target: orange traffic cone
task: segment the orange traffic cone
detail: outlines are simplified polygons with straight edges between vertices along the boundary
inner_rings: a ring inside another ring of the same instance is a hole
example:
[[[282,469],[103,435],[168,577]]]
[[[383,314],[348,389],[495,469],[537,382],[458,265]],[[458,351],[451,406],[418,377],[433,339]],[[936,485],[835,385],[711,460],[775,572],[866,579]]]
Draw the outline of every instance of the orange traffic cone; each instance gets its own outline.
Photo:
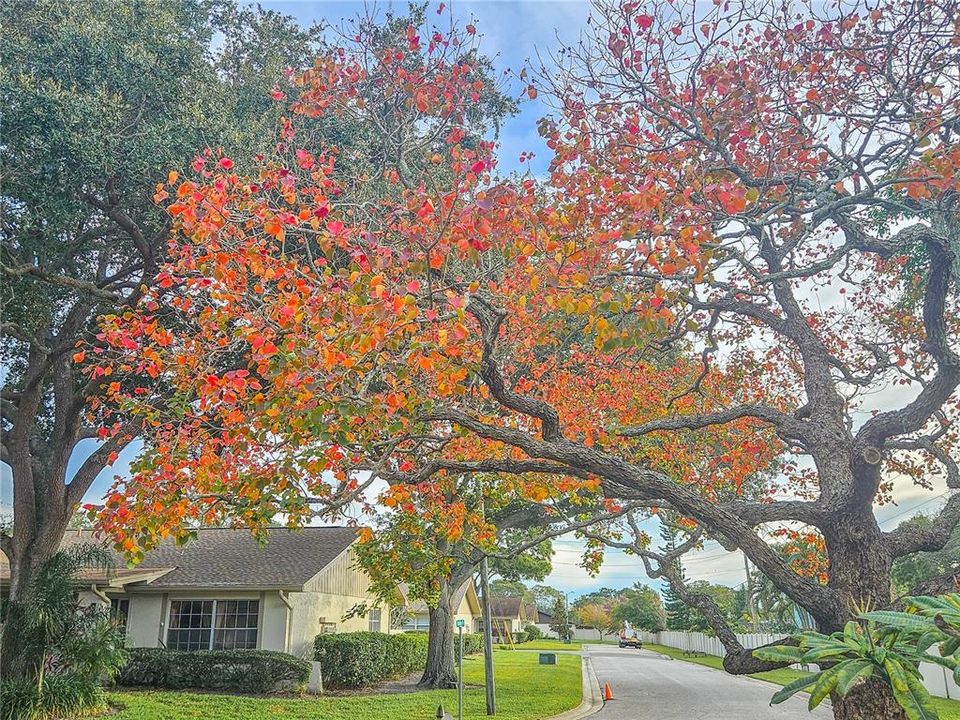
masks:
[[[614,699],[612,693],[609,683],[604,683],[604,702],[609,701]]]

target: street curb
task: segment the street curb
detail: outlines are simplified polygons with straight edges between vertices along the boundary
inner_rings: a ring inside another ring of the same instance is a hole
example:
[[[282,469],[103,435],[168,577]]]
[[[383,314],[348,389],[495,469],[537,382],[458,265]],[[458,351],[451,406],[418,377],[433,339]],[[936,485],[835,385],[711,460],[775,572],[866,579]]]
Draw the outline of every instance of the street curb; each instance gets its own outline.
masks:
[[[577,707],[573,709],[547,719],[548,720],[579,720],[587,717],[599,711],[604,705],[600,691],[599,682],[594,670],[593,665],[588,653],[584,651],[581,656],[582,666],[582,701]]]

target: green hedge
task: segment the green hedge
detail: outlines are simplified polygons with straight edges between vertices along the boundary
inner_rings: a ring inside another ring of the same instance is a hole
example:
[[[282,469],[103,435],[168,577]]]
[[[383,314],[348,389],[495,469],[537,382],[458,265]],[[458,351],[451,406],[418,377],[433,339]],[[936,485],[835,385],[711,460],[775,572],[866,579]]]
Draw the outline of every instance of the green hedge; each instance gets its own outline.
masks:
[[[477,654],[483,652],[483,635],[479,633],[463,633],[463,640],[464,656]],[[459,653],[459,642],[455,635],[455,659],[458,659]]]
[[[105,699],[102,689],[94,682],[83,676],[75,674],[48,675],[44,682],[42,693],[38,692],[37,681],[33,679],[11,680],[0,682],[0,720],[40,720],[46,718],[74,717],[100,711],[105,709]]]
[[[315,659],[320,662],[324,685],[332,687],[362,687],[422,669],[426,666],[428,635],[419,633],[408,633],[388,634],[377,632],[353,632],[347,633],[319,635],[314,639]]]
[[[514,637],[514,643],[519,644],[526,642],[530,639],[528,633],[524,631],[521,631],[516,633]]]
[[[540,639],[543,637],[543,633],[541,629],[532,623],[528,623],[524,628],[523,632],[527,633],[527,639],[532,641]]]
[[[139,648],[130,650],[130,659],[118,676],[117,683],[124,686],[140,686],[176,689],[194,688],[201,689],[231,689],[254,693],[264,693],[282,690],[301,690],[308,682],[311,670],[310,663],[282,652],[259,650],[237,650],[184,652],[155,648]]]

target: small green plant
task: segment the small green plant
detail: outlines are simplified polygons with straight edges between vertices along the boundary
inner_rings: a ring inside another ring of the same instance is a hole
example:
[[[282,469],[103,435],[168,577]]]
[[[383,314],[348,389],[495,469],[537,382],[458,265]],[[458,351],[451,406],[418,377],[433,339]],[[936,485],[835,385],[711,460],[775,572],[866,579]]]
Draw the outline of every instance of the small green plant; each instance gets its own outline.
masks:
[[[41,689],[33,678],[24,678],[0,682],[0,720],[39,720],[47,718],[76,717],[102,711],[105,707],[105,698],[100,686],[83,675],[69,673],[47,676]]]
[[[0,684],[0,720],[28,720],[86,713],[103,708],[103,698],[100,683],[115,676],[127,658],[122,632],[111,619],[106,609],[97,607],[80,608],[77,602],[75,575],[84,568],[110,565],[110,555],[96,546],[84,545],[56,553],[43,565],[32,583],[29,604],[6,605],[3,609],[4,640],[10,639],[21,650],[15,676],[7,678]]]
[[[936,720],[938,716],[929,694],[923,684],[919,668],[921,662],[935,663],[949,668],[960,685],[960,593],[938,597],[905,598],[906,612],[882,611],[865,612],[846,624],[843,631],[827,635],[815,632],[804,632],[794,636],[797,646],[784,645],[756,649],[753,654],[761,660],[790,663],[815,663],[822,667],[820,671],[790,683],[773,696],[770,704],[778,704],[802,690],[810,692],[809,709],[813,709],[832,693],[844,697],[867,678],[874,678],[887,684],[910,720]],[[928,652],[931,647],[939,644],[940,656]]]
[[[526,633],[529,640],[532,641],[538,640],[543,638],[543,633],[541,629],[536,625],[532,623],[525,624],[523,631]]]

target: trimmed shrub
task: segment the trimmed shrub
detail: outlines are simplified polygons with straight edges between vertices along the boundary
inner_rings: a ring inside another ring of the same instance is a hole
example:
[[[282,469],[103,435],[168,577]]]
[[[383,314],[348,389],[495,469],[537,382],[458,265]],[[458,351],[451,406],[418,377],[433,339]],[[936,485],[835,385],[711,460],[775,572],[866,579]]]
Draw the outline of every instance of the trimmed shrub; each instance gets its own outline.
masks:
[[[541,629],[532,623],[528,623],[524,628],[523,632],[527,634],[527,639],[531,641],[538,640],[543,638],[544,634]]]
[[[56,717],[79,716],[101,711],[105,708],[105,698],[102,690],[97,683],[82,675],[71,673],[46,676],[41,694],[38,690],[37,681],[33,679],[12,680],[0,682],[0,720],[39,720]]]
[[[482,653],[483,649],[483,635],[480,633],[463,633],[463,640],[464,656],[467,656]],[[454,646],[455,660],[459,660],[459,643],[455,635]]]
[[[525,631],[519,631],[514,637],[514,643],[519,644],[529,641],[529,634]]]
[[[353,632],[337,634],[320,635],[315,638],[315,659],[321,663],[324,686],[350,688],[365,687],[387,679],[395,678],[425,668],[428,646],[428,636],[423,633],[408,633],[388,634],[376,632]]]
[[[429,637],[425,634],[411,634],[400,633],[388,635],[386,678],[395,678],[416,671],[424,669],[426,665]]]
[[[118,676],[117,683],[124,686],[158,687],[173,689],[230,689],[253,693],[264,693],[302,689],[309,680],[311,664],[286,653],[263,650],[177,651],[158,648],[138,648],[130,651],[130,659]]]

